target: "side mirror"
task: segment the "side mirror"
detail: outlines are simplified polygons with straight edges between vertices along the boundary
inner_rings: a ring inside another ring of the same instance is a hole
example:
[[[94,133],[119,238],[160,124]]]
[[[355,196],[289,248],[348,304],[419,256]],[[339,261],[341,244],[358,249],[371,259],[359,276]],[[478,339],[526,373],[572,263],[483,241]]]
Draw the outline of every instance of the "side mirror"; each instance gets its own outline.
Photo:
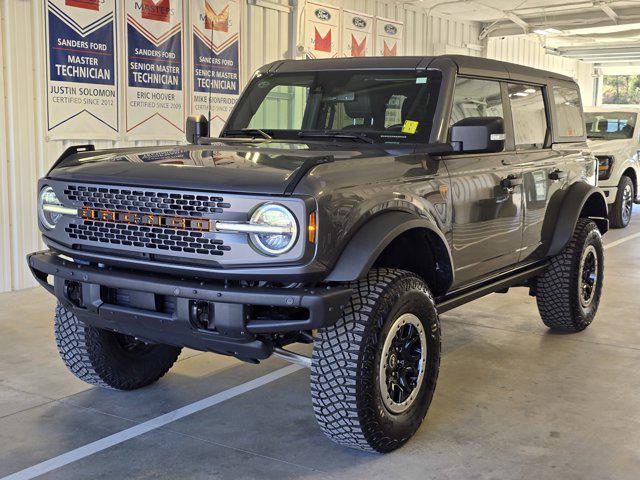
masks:
[[[204,115],[193,115],[187,117],[186,122],[186,140],[190,143],[197,144],[200,137],[205,137],[209,136],[209,122]]]
[[[504,120],[500,117],[469,117],[458,122],[453,125],[450,130],[450,139],[454,152],[477,153],[489,153],[500,152],[504,150],[505,138]]]

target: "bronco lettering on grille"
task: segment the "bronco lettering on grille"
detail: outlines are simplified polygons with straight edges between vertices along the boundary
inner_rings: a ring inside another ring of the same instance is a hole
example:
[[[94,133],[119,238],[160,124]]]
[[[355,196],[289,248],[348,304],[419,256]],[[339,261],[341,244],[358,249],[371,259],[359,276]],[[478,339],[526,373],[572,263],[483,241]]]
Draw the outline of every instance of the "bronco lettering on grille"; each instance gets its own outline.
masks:
[[[137,225],[155,227],[170,228],[179,230],[196,231],[212,231],[211,221],[207,219],[196,219],[134,212],[105,210],[86,207],[82,209],[81,216],[84,220],[89,220]]]

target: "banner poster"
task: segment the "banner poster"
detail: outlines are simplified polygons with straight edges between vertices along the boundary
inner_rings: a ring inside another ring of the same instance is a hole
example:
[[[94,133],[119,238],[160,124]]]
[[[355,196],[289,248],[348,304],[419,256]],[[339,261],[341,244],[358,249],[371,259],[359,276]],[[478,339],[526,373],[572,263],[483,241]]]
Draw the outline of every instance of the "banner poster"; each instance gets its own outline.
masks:
[[[342,56],[347,57],[360,57],[371,56],[373,53],[373,26],[374,20],[372,16],[347,10],[342,10],[342,32],[341,36],[342,42]]]
[[[311,59],[322,58],[333,58],[338,56],[340,52],[340,9],[329,6],[311,2],[307,2],[305,9],[305,23],[304,27],[305,35],[305,48],[307,57]]]
[[[70,139],[117,139],[119,135],[119,108],[116,52],[117,51],[116,10],[115,0],[46,0],[45,12],[47,75],[47,140]]]
[[[233,108],[239,95],[241,74],[240,63],[240,7],[239,0],[189,0],[191,11],[191,23],[193,71],[191,76],[192,90],[191,113],[208,115],[210,109],[210,132],[213,137],[219,133]]]
[[[404,27],[403,23],[388,19],[377,17],[376,20],[376,56],[397,56],[403,54],[403,33]]]
[[[129,0],[124,2],[126,67],[127,83],[125,91],[125,129],[128,140],[184,140],[185,105],[183,78],[183,48],[184,44],[183,29],[183,0]]]

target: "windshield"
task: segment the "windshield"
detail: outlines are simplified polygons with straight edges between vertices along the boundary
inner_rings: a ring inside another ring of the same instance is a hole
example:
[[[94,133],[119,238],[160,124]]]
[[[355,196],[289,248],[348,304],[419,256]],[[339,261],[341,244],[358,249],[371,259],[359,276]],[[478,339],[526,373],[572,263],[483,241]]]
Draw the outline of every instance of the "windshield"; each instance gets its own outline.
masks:
[[[435,72],[424,73],[412,72],[385,72],[319,71],[321,72],[268,74],[255,78],[247,88],[221,136],[248,134],[257,137],[291,139],[366,141],[372,143],[428,142],[437,101],[441,75]]]
[[[585,120],[588,138],[609,139],[619,139],[632,138],[637,117],[637,113],[623,112],[613,112],[585,112]]]

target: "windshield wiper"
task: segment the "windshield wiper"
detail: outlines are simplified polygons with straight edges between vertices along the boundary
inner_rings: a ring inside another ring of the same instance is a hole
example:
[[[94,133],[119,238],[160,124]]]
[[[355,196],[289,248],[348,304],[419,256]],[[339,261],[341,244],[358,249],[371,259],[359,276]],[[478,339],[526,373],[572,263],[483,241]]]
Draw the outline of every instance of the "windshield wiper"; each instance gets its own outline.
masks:
[[[233,136],[245,136],[253,138],[261,137],[268,140],[272,140],[272,136],[260,129],[252,128],[243,128],[245,129],[232,130],[228,130],[224,131],[222,135],[223,137],[228,135]]]
[[[339,139],[358,140],[366,142],[371,144],[375,143],[375,140],[362,133],[331,132],[314,132],[310,131],[304,132],[305,131],[297,133],[300,138],[330,138]]]

